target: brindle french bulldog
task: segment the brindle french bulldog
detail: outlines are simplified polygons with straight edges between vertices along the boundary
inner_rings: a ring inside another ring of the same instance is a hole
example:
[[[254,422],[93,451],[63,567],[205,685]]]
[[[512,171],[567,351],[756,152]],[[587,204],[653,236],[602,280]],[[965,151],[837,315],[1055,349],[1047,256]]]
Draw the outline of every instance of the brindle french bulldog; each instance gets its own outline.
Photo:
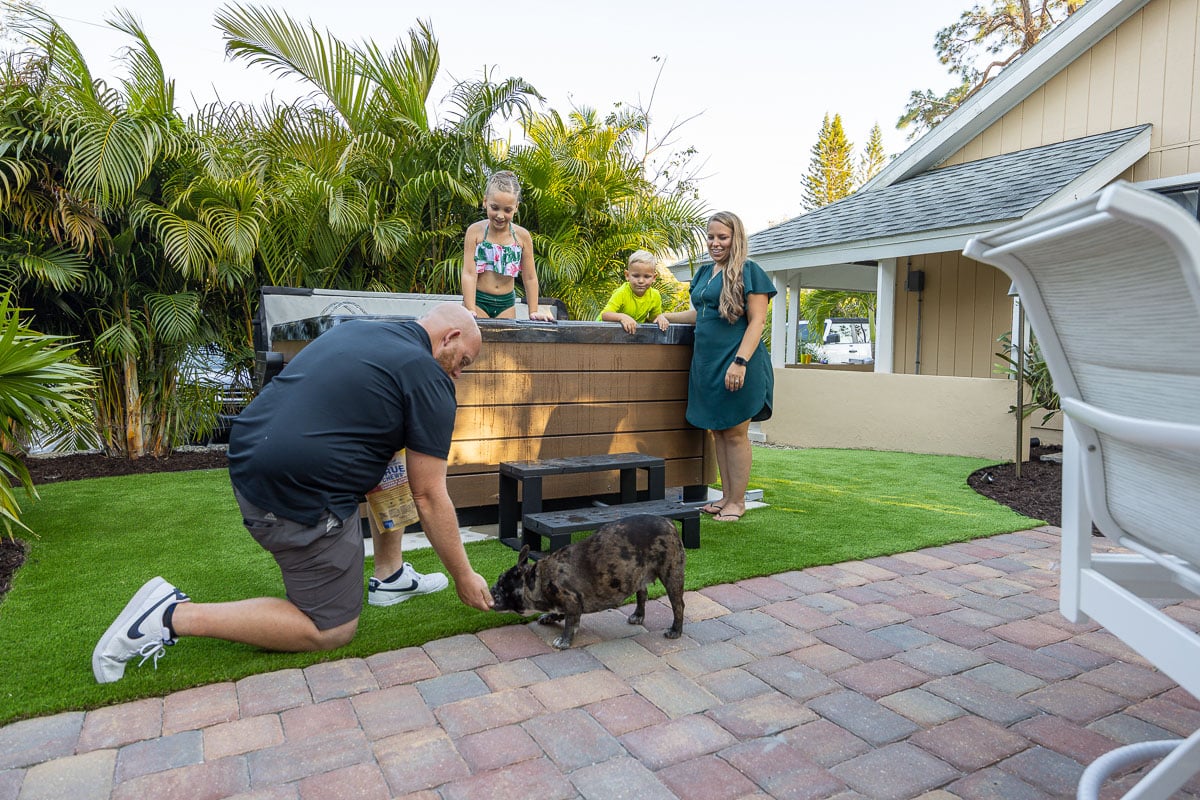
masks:
[[[663,635],[673,640],[681,635],[684,615],[684,580],[685,552],[674,523],[666,518],[649,515],[635,515],[604,525],[589,537],[530,563],[528,546],[522,547],[517,564],[502,574],[491,589],[495,610],[522,613],[541,611],[539,623],[550,624],[565,620],[563,633],[552,644],[558,649],[570,648],[582,614],[618,607],[631,595],[636,594],[636,609],[628,618],[629,624],[641,624],[644,619],[647,587],[657,579],[665,586],[673,612],[673,624]]]

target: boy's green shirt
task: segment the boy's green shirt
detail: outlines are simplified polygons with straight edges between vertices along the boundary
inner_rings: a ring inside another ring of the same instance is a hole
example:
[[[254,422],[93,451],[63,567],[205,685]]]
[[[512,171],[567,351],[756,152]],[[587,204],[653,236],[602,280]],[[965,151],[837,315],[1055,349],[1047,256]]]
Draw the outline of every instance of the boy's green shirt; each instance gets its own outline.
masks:
[[[630,284],[626,282],[613,292],[597,319],[601,320],[604,312],[613,312],[627,314],[640,324],[653,321],[662,311],[662,303],[660,291],[650,286],[640,298],[634,295]]]

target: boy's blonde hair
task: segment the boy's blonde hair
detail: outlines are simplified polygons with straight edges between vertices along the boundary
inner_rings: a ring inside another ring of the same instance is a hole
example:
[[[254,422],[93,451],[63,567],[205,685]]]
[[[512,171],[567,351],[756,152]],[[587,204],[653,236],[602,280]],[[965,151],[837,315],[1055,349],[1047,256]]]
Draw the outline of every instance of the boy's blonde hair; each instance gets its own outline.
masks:
[[[631,254],[627,260],[627,268],[632,267],[634,263],[646,264],[657,269],[657,260],[653,254],[648,251],[639,249]]]

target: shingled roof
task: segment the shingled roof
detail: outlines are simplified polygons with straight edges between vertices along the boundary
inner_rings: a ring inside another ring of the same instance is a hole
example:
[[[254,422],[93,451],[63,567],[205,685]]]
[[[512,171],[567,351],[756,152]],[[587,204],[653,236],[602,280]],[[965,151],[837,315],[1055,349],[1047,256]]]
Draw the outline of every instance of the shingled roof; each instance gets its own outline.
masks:
[[[1024,216],[1145,131],[1151,126],[1141,125],[927,171],[906,180],[874,190],[867,190],[752,235],[748,241],[751,256],[857,242],[893,236],[1013,220]]]

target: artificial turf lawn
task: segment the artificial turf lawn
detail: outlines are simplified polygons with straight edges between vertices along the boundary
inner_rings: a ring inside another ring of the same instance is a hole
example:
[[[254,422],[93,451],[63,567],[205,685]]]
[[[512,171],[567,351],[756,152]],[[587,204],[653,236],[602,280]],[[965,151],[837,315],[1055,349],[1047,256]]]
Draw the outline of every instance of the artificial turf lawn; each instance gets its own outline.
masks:
[[[452,588],[384,609],[365,605],[355,641],[335,651],[303,654],[267,653],[248,646],[192,637],[167,650],[157,669],[131,662],[122,681],[98,686],[91,672],[90,655],[97,640],[137,589],[149,578],[160,574],[201,603],[284,594],[274,561],[245,533],[224,469],[117,477],[51,484],[40,487],[41,500],[27,504],[26,521],[39,535],[29,540],[30,554],[0,607],[0,724],[21,718],[95,707],[332,659],[361,657],[522,620],[517,615],[479,612],[461,604]],[[967,475],[990,462],[980,459],[852,450],[786,450],[755,447],[751,488],[761,488],[770,507],[752,510],[738,523],[720,523],[703,516],[700,549],[687,551],[687,590],[848,560],[865,559],[1042,525],[978,494],[966,485]],[[465,545],[473,566],[490,582],[515,562],[516,552],[492,540]],[[441,565],[430,549],[405,553],[420,572],[438,571]],[[650,596],[662,595],[656,583]]]

